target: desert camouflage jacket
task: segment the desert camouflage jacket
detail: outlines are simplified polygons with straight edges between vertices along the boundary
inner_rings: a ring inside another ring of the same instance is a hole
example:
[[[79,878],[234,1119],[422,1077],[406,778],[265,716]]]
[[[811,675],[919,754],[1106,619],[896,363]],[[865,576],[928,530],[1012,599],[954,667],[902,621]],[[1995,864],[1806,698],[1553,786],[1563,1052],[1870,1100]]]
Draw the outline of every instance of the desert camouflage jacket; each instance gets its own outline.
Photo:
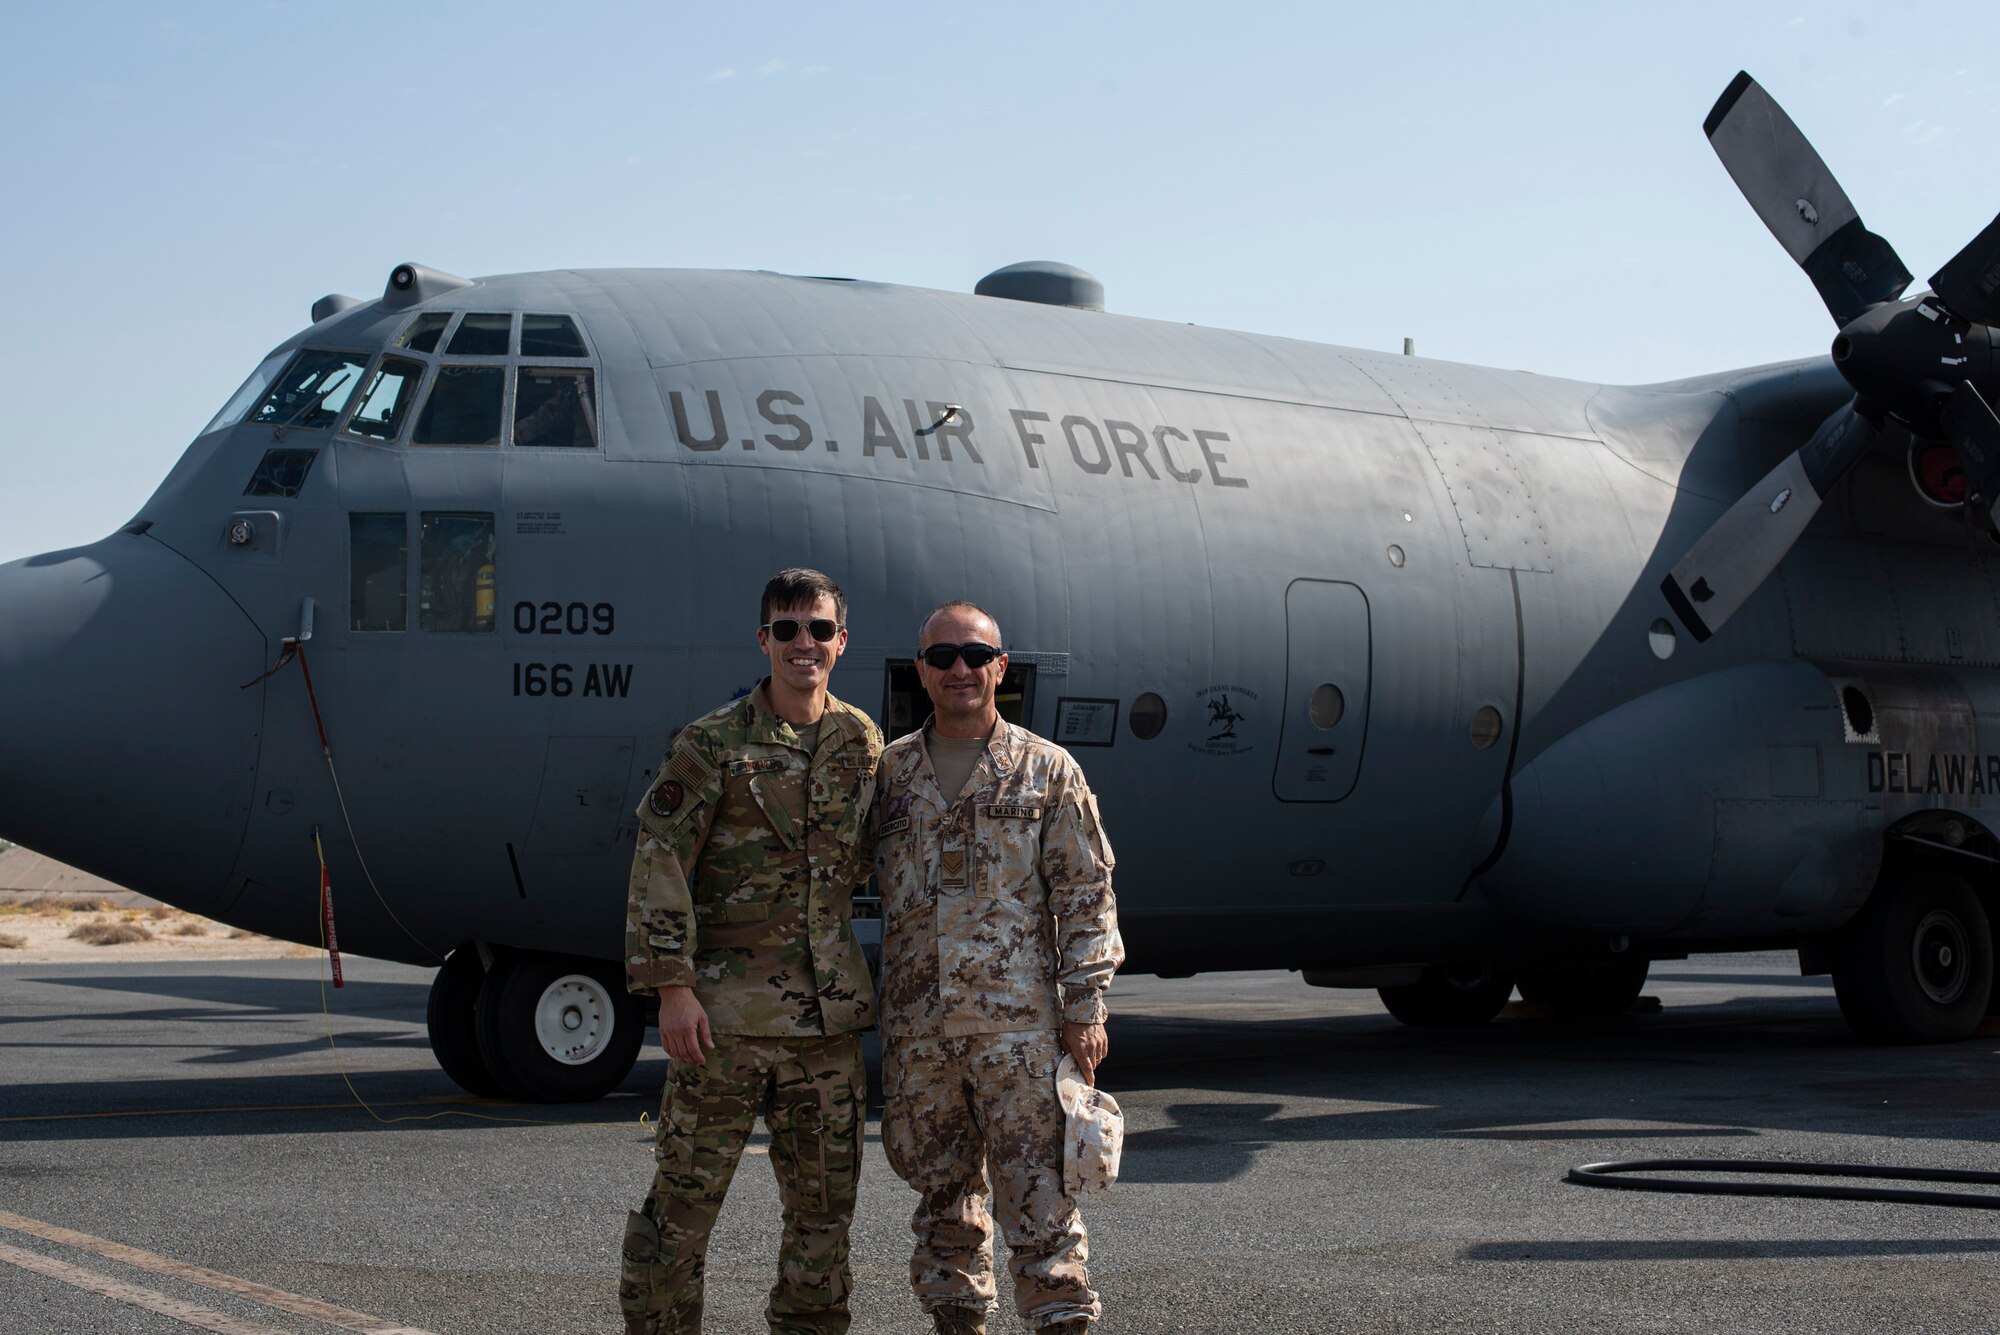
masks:
[[[882,1030],[896,1036],[939,1036],[1052,1028],[1060,1021],[1101,1022],[1107,1014],[1103,996],[1124,956],[1111,884],[1114,859],[1093,796],[1076,761],[1062,748],[1003,720],[979,758],[963,795],[951,803],[940,793],[925,742],[931,728],[900,738],[884,750],[879,768],[876,867],[885,920]]]
[[[868,819],[883,742],[869,717],[829,696],[816,748],[809,756],[793,728],[771,710],[766,685],[682,728],[639,809],[640,833],[629,886],[626,961],[629,988],[645,995],[663,986],[692,985],[714,1032],[761,1037],[827,1034],[863,1029],[873,1021],[873,996],[868,971],[850,921],[853,890],[870,874],[873,838]]]

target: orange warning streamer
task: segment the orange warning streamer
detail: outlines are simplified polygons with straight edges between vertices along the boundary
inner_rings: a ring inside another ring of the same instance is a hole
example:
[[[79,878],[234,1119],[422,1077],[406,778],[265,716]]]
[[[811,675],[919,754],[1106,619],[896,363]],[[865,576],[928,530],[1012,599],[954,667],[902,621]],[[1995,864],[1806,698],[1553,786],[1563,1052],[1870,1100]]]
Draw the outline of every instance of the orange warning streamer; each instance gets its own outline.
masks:
[[[342,968],[335,927],[334,913],[331,896],[330,871],[325,858],[319,828],[314,826],[314,839],[320,870],[320,905],[325,944],[330,960],[333,985],[338,989],[344,986]]]

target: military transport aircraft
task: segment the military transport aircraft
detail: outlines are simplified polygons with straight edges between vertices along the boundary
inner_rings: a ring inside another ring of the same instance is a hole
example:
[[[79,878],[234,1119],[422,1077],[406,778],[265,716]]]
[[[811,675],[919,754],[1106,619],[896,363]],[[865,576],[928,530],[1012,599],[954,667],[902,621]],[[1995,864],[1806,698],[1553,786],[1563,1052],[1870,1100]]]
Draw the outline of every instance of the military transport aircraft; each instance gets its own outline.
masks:
[[[1740,75],[1705,127],[1724,164],[1841,324],[1831,356],[1630,389],[1108,315],[1096,280],[1060,263],[1012,265],[961,294],[776,272],[564,271],[470,279],[404,264],[375,301],[327,296],[213,419],[134,520],[102,541],[0,568],[0,831],[37,849],[199,913],[315,944],[323,847],[345,948],[440,968],[429,1015],[435,1053],[466,1089],[538,1099],[595,1098],[630,1070],[646,1018],[621,987],[622,899],[640,798],[675,726],[755,682],[752,611],[767,575],[794,562],[826,568],[850,590],[852,646],[834,684],[900,733],[921,720],[912,656],[920,614],[953,595],[991,606],[1014,652],[1007,711],[1081,754],[1109,815],[1131,968],[1162,974],[1289,966],[1317,985],[1373,987],[1409,1023],[1483,1022],[1518,987],[1573,1014],[1625,1009],[1654,959],[1700,950],[1797,948],[1804,973],[1830,972],[1854,1029],[1899,1042],[1965,1037],[1989,1010],[2000,785],[2000,500],[1999,219],[1910,299],[1908,274],[1765,91]]]

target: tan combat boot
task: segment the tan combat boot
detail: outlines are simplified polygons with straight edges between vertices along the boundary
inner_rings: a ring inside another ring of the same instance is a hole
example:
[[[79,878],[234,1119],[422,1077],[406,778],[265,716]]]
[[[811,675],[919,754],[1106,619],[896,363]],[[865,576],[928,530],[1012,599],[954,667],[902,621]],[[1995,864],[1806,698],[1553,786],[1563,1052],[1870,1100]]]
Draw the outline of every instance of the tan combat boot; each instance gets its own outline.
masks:
[[[932,1311],[935,1335],[987,1335],[984,1310],[976,1308],[961,1306],[943,1306]]]

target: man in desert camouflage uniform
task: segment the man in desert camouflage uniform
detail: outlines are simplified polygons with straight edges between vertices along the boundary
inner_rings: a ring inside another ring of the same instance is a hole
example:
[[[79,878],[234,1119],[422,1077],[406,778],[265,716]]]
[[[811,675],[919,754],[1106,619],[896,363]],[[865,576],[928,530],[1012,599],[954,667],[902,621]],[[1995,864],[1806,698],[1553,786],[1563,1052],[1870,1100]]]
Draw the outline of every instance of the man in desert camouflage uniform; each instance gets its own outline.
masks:
[[[867,1092],[858,1033],[872,1021],[873,999],[866,963],[849,922],[852,891],[869,874],[873,844],[868,818],[882,742],[871,719],[827,694],[828,675],[846,645],[845,600],[837,585],[816,570],[790,569],[773,578],[764,592],[759,640],[771,673],[753,692],[682,728],[639,811],[641,829],[630,883],[626,959],[630,990],[658,996],[662,1045],[672,1060],[657,1131],[657,1172],[643,1207],[630,1216],[623,1251],[621,1298],[629,1333],[678,1335],[700,1331],[707,1240],[757,1113],[764,1115],[784,1212],[779,1272],[764,1316],[776,1335],[833,1335],[848,1329],[848,1232],[855,1200]]]
[[[938,607],[921,627],[919,673],[935,710],[927,726],[885,748],[878,781],[877,871],[884,902],[884,1144],[893,1169],[921,1195],[911,1223],[917,1239],[911,1272],[916,1297],[944,1335],[982,1335],[996,1292],[987,1181],[1009,1247],[1017,1311],[1038,1331],[1084,1335],[1101,1310],[1087,1273],[1088,1245],[1076,1201],[1064,1192],[1063,1113],[1054,1075],[1061,1052],[1070,1052],[1088,1081],[1107,1052],[1104,994],[1123,956],[1111,886],[1112,852],[1081,768],[1064,749],[999,718],[994,695],[1008,664],[992,617],[960,601]]]

